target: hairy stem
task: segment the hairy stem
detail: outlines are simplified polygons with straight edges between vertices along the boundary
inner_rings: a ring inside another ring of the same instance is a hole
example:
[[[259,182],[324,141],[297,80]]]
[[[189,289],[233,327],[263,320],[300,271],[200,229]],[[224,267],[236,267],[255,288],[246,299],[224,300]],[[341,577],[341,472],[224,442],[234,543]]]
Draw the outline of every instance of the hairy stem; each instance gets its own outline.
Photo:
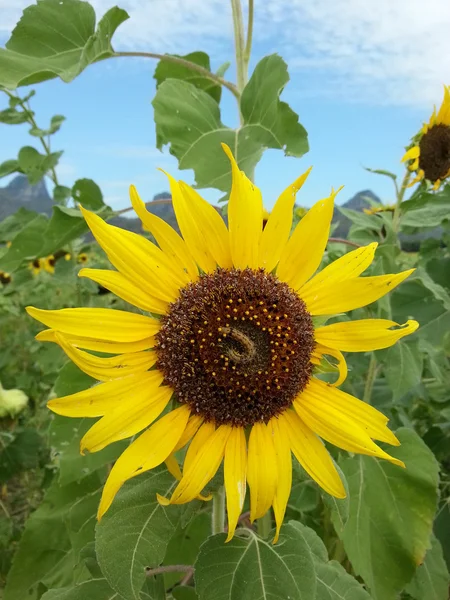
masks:
[[[146,576],[151,577],[160,574],[168,573],[173,572],[185,573],[185,572],[190,574],[194,572],[195,568],[191,565],[165,565],[167,566],[162,566],[154,568],[150,568],[146,570]]]
[[[241,94],[247,82],[248,73],[246,72],[245,46],[243,20],[241,0],[231,0],[232,15],[233,21],[236,60],[237,78],[237,88]]]
[[[251,54],[252,43],[253,33],[254,7],[254,0],[249,0],[247,32],[246,42],[244,52],[244,59],[246,68],[246,72],[248,72],[248,67]]]
[[[398,233],[400,222],[400,206],[407,188],[409,182],[411,177],[411,172],[407,169],[406,171],[400,187],[396,186],[396,191],[397,199],[393,217],[393,229],[395,233]]]
[[[239,100],[240,96],[239,90],[237,88],[234,84],[211,72],[207,69],[201,66],[179,57],[163,54],[144,52],[130,52],[122,51],[120,52],[115,52],[111,57],[139,57],[155,59],[173,63],[185,67],[202,75],[206,78],[211,80],[225,87]]]
[[[218,491],[214,492],[212,502],[212,518],[211,527],[213,535],[224,532],[225,530],[225,491],[223,485]]]
[[[271,513],[269,509],[262,517],[257,520],[257,524],[258,532],[259,536],[263,538],[263,539],[267,539],[269,535],[272,528],[272,522]]]

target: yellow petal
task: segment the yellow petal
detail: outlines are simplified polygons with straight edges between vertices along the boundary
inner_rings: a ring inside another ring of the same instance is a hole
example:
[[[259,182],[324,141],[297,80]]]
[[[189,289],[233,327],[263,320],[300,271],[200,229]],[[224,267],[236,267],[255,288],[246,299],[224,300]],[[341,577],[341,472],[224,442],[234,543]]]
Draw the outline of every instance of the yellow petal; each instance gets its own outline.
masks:
[[[409,188],[413,186],[417,183],[424,179],[425,175],[424,171],[421,169],[419,169],[416,176],[411,182],[406,185],[406,188]]]
[[[320,265],[328,240],[331,221],[333,213],[335,195],[339,192],[333,192],[330,196],[317,202],[299,222],[284,249],[277,268],[277,276],[295,290],[300,288],[314,273]]]
[[[450,86],[444,86],[444,98],[438,113],[436,117],[436,124],[450,125]]]
[[[356,277],[358,276],[369,267],[373,260],[378,243],[374,242],[364,247],[358,248],[344,255],[330,264],[318,273],[300,289],[299,294],[302,297],[307,294],[311,294],[322,286]]]
[[[138,373],[138,374],[96,385],[80,392],[50,400],[47,405],[51,410],[57,414],[70,417],[98,417],[106,414],[122,404],[127,402],[142,390],[146,388],[148,383],[154,379],[154,372]]]
[[[231,432],[231,427],[226,425],[221,425],[212,436],[208,438],[203,446],[198,452],[188,467],[185,465],[182,478],[174,492],[170,502],[172,504],[182,504],[190,501],[200,494],[203,489],[216,473],[222,461],[224,454],[226,443]]]
[[[197,226],[203,238],[203,242],[209,250],[215,261],[221,268],[231,268],[233,265],[231,257],[229,237],[227,228],[222,217],[214,207],[200,196],[195,190],[184,182],[179,182],[180,188],[197,223]]]
[[[107,255],[110,262],[117,269],[140,287],[159,299],[171,302],[177,298],[179,289],[189,282],[189,276],[180,268],[176,262],[166,255],[153,243],[141,236],[107,224],[101,218],[85,209],[81,209],[87,223],[97,241]]]
[[[166,386],[159,387],[163,377],[155,370],[153,381],[147,382],[146,387],[130,397],[124,398],[123,402],[107,413],[89,429],[80,442],[80,451],[82,455],[86,449],[90,452],[97,452],[113,442],[133,436],[149,426],[162,412],[166,407],[173,393],[172,389]]]
[[[173,228],[161,218],[149,212],[140,197],[133,184],[130,188],[130,196],[133,208],[147,230],[152,233],[163,252],[175,260],[189,275],[192,280],[198,279],[198,269],[194,260],[191,255],[185,242]]]
[[[186,453],[183,470],[187,471],[199,453],[207,442],[214,434],[216,430],[215,426],[213,422],[205,422],[200,427],[194,437]],[[187,432],[180,441],[179,444],[184,440]]]
[[[404,466],[402,462],[395,458],[391,457],[374,443],[367,432],[352,418],[331,404],[324,401],[322,396],[321,401],[317,402],[312,400],[312,394],[303,392],[299,398],[294,401],[295,410],[303,422],[313,431],[322,438],[338,447],[348,451],[383,458],[397,465]]]
[[[217,266],[216,261],[204,239],[202,231],[197,220],[197,215],[190,205],[187,198],[181,190],[180,183],[167,173],[163,171],[169,180],[172,198],[173,207],[181,233],[192,257],[204,272],[211,272],[215,270]]]
[[[240,169],[228,145],[221,144],[230,161],[232,174],[232,184],[228,208],[228,218],[231,254],[234,266],[239,269],[252,268],[258,268],[259,250],[263,227],[263,204],[260,190],[252,183]]]
[[[157,359],[155,351],[147,351],[118,355],[113,357],[103,358],[98,357],[78,349],[68,343],[61,334],[56,333],[55,337],[57,342],[68,356],[83,372],[100,381],[105,381],[125,377],[140,372],[148,371],[155,363]]]
[[[394,321],[382,319],[364,319],[359,320],[336,323],[317,328],[314,334],[317,342],[326,346],[348,352],[362,352],[376,350],[390,347],[400,339],[413,333],[418,328],[419,324],[415,321],[410,320],[401,326]]]
[[[288,433],[292,452],[305,470],[326,492],[338,498],[346,498],[346,492],[335,466],[329,454],[321,440],[311,431],[294,411],[288,409],[279,418],[283,428]]]
[[[276,524],[276,532],[273,543],[278,541],[281,526],[283,522],[285,513],[291,490],[292,480],[292,465],[291,452],[288,433],[285,427],[284,421],[280,421],[277,417],[273,417],[269,423],[269,428],[272,427],[272,432],[277,465],[278,479],[275,493],[273,501],[273,507]]]
[[[281,194],[267,220],[267,222],[262,234],[259,252],[259,266],[270,272],[275,268],[279,261],[288,240],[291,229],[293,216],[293,209],[297,192],[303,185],[311,171],[311,167],[302,175]]]
[[[239,427],[232,427],[225,449],[224,468],[224,479],[226,492],[226,496],[228,520],[228,535],[226,541],[230,541],[234,534],[243,505],[245,499],[246,491],[247,455],[245,432],[243,428]]]
[[[30,306],[25,307],[29,315],[47,326],[58,331],[72,335],[91,338],[113,342],[136,342],[155,335],[160,330],[160,324],[158,320],[145,316],[124,311],[102,308],[70,308],[55,310],[42,310]]]
[[[177,460],[173,451],[165,461],[166,466],[168,470],[172,475],[175,479],[180,480],[182,477],[181,469],[180,468]]]
[[[250,521],[252,522],[256,519],[262,517],[270,508],[272,504],[276,490],[278,474],[276,456],[271,428],[263,423],[255,423],[252,427],[249,438],[248,453],[248,465],[247,478],[250,488]]]
[[[190,411],[187,406],[183,406],[166,414],[143,433],[123,452],[112,468],[104,487],[97,515],[99,520],[110,506],[116,494],[125,481],[157,466],[167,459],[181,436],[189,419]]]
[[[414,146],[408,150],[404,155],[401,160],[401,162],[405,162],[409,160],[413,160],[418,158],[420,155],[420,150],[419,146]]]
[[[111,354],[120,354],[143,351],[155,346],[155,340],[154,336],[134,342],[111,342],[72,335],[64,333],[64,337],[67,342],[73,346],[89,350]],[[48,329],[42,331],[35,336],[35,340],[58,343],[56,336],[58,332],[53,329]]]
[[[145,311],[158,314],[165,314],[167,311],[168,303],[152,296],[133,283],[125,276],[118,272],[107,270],[84,268],[79,271],[78,276],[88,278],[96,282],[127,302]]]
[[[344,357],[341,352],[337,349],[328,347],[318,343],[317,342],[314,351],[315,357],[319,357],[318,363],[311,361],[315,364],[320,364],[321,358],[325,355],[331,356],[337,360],[337,365],[339,372],[339,378],[331,385],[336,386],[341,385],[345,380],[348,373],[348,369],[346,361]]]
[[[296,402],[302,405],[309,406],[314,406],[316,411],[322,411],[326,412],[329,408],[337,411],[346,417],[350,418],[372,438],[396,446],[400,444],[394,433],[387,427],[388,419],[385,415],[373,407],[349,394],[313,377],[306,389],[300,394]]]
[[[198,415],[192,415],[189,421],[184,432],[176,446],[174,452],[182,448],[191,440],[198,430],[204,419]]]
[[[330,315],[348,311],[368,305],[382,297],[391,291],[412,273],[416,269],[411,269],[400,273],[368,277],[359,277],[346,280],[341,282],[324,285],[308,293],[301,292],[301,296],[307,306],[309,312],[313,315]]]

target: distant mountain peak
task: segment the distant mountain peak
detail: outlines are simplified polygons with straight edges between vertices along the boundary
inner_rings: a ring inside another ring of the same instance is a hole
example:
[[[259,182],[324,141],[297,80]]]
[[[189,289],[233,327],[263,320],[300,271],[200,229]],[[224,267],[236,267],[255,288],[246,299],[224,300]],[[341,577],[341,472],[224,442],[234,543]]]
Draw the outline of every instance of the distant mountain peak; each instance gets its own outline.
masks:
[[[53,202],[50,196],[44,179],[34,185],[30,185],[25,175],[19,174],[10,181],[8,185],[4,187],[0,187],[0,220],[1,220],[14,213],[21,207],[44,214],[50,215],[52,211]]]

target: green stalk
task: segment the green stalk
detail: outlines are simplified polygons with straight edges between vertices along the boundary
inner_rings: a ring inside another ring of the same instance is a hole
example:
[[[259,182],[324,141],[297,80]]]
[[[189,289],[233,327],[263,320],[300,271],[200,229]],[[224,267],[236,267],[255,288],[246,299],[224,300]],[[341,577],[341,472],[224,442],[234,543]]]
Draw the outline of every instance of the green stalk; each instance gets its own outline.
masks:
[[[363,398],[363,401],[369,404],[371,403],[371,397],[376,375],[377,365],[377,361],[374,354],[372,353],[369,365]]]
[[[394,210],[393,219],[393,229],[395,233],[398,233],[400,222],[400,206],[407,188],[409,182],[411,177],[411,172],[407,169],[402,182],[399,190],[396,185],[396,192],[397,198],[396,205]]]
[[[258,534],[264,539],[268,539],[269,535],[272,528],[272,522],[271,513],[269,509],[262,517],[257,520]]]
[[[235,47],[237,78],[237,88],[241,94],[247,82],[248,73],[246,71],[245,42],[244,35],[243,19],[241,1],[239,0],[231,0],[232,15],[234,32]]]
[[[211,527],[213,535],[224,532],[225,528],[225,493],[223,485],[218,491],[213,493],[212,506],[212,527]]]

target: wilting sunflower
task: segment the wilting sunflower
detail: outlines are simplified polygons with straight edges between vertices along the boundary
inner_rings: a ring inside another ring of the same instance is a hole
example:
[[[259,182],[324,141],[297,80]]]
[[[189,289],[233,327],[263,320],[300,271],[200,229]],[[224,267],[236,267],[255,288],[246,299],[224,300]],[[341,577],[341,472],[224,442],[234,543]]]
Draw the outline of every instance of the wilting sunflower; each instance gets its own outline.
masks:
[[[403,162],[410,160],[409,169],[416,172],[416,178],[408,185],[411,186],[425,178],[433,184],[433,189],[438,189],[442,181],[450,176],[450,86],[444,86],[444,98],[437,114],[435,107],[429,121],[430,122],[424,124],[420,133],[414,139],[414,144],[405,154],[402,159]]]
[[[81,369],[102,383],[84,391],[49,401],[49,407],[58,414],[74,417],[101,417],[81,440],[81,451],[95,452],[116,441],[145,431],[129,445],[113,466],[103,490],[97,517],[103,516],[125,481],[164,462],[179,481],[170,499],[159,497],[161,504],[183,504],[199,496],[223,462],[228,514],[228,540],[233,536],[246,494],[246,482],[250,488],[251,520],[262,517],[273,505],[278,535],[291,489],[291,451],[310,476],[328,493],[341,498],[346,494],[335,466],[321,438],[348,451],[384,458],[403,467],[403,463],[385,452],[373,440],[399,445],[397,438],[387,427],[387,418],[371,406],[336,388],[348,373],[342,351],[368,351],[388,347],[417,328],[415,320],[401,326],[389,320],[362,319],[315,327],[313,317],[340,313],[372,303],[402,282],[412,271],[388,275],[358,277],[372,263],[377,243],[351,251],[316,274],[328,239],[335,193],[313,205],[290,236],[295,196],[309,173],[302,175],[280,195],[263,230],[263,209],[260,191],[240,171],[228,147],[223,147],[231,162],[233,180],[228,210],[229,230],[216,210],[190,187],[169,177],[175,213],[183,238],[157,216],[148,212],[133,186],[130,199],[136,212],[159,246],[140,236],[107,224],[98,216],[82,208],[87,224],[117,271],[82,269],[79,276],[88,277],[140,309],[146,314],[99,308],[73,308],[46,311],[28,307],[29,314],[50,328],[37,335],[40,340],[57,342]],[[335,385],[328,384],[313,375],[325,354],[338,360],[340,375]],[[175,453],[188,445],[181,474]],[[104,359],[85,351],[114,354]]]

